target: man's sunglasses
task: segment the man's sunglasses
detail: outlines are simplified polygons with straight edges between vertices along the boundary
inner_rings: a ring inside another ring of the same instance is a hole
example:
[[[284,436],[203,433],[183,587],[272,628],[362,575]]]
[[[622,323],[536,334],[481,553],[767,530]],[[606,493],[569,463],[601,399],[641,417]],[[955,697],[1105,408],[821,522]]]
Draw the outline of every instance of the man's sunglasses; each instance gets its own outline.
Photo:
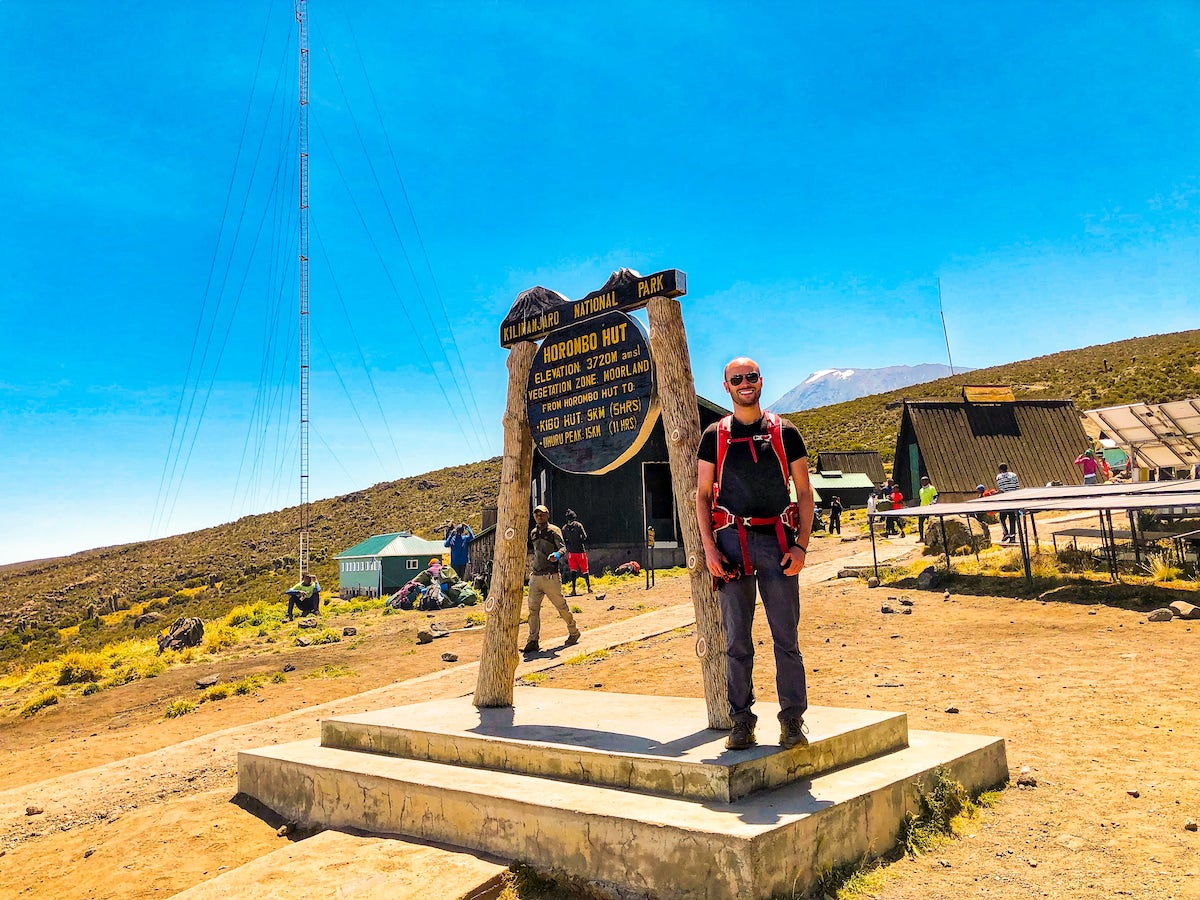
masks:
[[[742,383],[743,379],[750,384],[755,384],[759,382],[761,376],[757,371],[744,374],[736,374],[729,376],[727,380],[729,384],[736,387]]]

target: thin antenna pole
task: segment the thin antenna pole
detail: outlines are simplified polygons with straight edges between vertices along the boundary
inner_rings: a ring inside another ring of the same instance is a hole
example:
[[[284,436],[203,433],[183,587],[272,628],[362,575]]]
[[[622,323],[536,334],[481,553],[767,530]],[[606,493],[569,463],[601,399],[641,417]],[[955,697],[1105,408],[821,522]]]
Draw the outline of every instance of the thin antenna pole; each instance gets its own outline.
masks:
[[[309,561],[309,371],[310,367],[309,326],[309,183],[308,156],[309,57],[306,0],[295,0],[295,11],[299,36],[299,109],[298,113],[299,183],[299,232],[298,283],[299,305],[299,457],[300,479],[299,568],[301,573],[308,571]]]
[[[947,349],[947,354],[952,377],[955,373],[951,354],[950,345],[942,301],[942,295],[940,281],[940,276],[937,279],[937,285],[939,305],[939,312],[943,328],[944,337]]]

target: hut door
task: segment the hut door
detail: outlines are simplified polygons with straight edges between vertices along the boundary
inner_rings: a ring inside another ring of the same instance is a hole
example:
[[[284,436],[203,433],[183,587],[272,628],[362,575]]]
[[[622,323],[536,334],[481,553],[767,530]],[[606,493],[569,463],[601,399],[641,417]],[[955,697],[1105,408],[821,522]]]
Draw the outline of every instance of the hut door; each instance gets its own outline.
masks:
[[[677,524],[671,475],[668,462],[647,462],[643,464],[644,520],[644,527],[652,526],[655,530],[656,543],[676,542],[680,540]]]

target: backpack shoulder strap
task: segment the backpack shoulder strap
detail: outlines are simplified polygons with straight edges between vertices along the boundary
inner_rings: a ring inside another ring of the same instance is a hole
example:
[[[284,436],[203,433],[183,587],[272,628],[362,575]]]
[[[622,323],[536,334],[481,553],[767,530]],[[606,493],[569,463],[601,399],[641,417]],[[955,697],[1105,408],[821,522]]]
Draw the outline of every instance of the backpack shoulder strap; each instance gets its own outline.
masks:
[[[772,412],[766,412],[763,417],[767,426],[772,446],[780,464],[785,485],[790,481],[790,474],[782,434],[782,421],[780,416]]]
[[[713,488],[713,501],[715,506],[720,487],[724,464],[730,442],[732,415],[721,417],[717,425],[717,446],[716,475]]]

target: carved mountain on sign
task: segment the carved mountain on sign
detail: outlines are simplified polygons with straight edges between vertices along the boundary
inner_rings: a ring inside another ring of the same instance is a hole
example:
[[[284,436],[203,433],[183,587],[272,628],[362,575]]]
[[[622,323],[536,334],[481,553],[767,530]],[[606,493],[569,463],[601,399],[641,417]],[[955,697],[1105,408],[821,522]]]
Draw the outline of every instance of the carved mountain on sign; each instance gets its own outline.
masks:
[[[513,342],[527,337],[535,340],[547,331],[557,327],[564,318],[559,315],[562,309],[569,306],[571,301],[563,295],[553,290],[539,285],[519,293],[501,325],[501,346],[508,346]]]
[[[642,276],[635,270],[626,267],[622,267],[612,273],[604,285],[598,293],[604,293],[619,287],[632,284],[640,280]]]

